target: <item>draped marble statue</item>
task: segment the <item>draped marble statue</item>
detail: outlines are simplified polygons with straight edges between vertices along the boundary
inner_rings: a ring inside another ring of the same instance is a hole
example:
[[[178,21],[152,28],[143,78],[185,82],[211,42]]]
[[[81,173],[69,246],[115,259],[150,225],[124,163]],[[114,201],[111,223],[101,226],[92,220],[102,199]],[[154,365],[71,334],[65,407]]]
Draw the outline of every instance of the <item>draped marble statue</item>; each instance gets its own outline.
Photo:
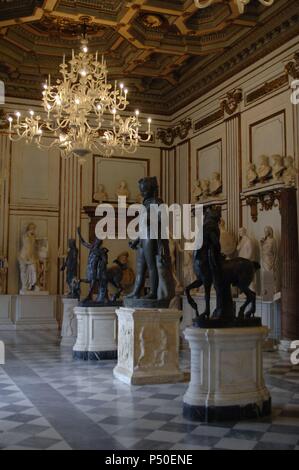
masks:
[[[256,247],[255,242],[252,238],[248,236],[247,229],[243,227],[239,229],[239,242],[237,246],[238,257],[247,259],[251,261],[256,261]],[[250,286],[250,290],[256,291],[256,279],[255,277]]]
[[[279,281],[278,258],[278,246],[277,241],[274,236],[274,232],[272,227],[266,226],[264,230],[265,236],[260,240],[261,248],[262,274],[262,295],[264,300],[273,300],[273,295],[279,291]]]
[[[33,222],[27,225],[22,238],[22,246],[18,258],[20,270],[21,286],[20,294],[30,294],[42,291],[46,292],[47,278],[48,254],[48,243],[47,239],[38,239],[36,235],[36,226]]]

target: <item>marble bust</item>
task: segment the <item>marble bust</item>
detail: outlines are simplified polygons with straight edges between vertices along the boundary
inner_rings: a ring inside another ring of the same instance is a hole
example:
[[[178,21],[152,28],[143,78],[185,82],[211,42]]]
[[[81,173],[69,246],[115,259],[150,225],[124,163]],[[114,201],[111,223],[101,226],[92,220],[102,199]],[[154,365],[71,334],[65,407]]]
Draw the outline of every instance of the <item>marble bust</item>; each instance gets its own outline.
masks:
[[[279,155],[274,155],[272,156],[273,164],[272,170],[273,178],[276,181],[280,181],[280,180],[285,168],[284,165],[283,161],[283,157]]]
[[[222,191],[222,184],[221,177],[220,173],[216,172],[215,171],[212,175],[212,178],[210,182],[210,194],[213,195],[217,195],[221,193]]]
[[[198,180],[195,184],[195,185],[192,192],[192,203],[194,203],[198,202],[203,193],[202,187],[201,186],[201,182],[199,181]]]
[[[97,190],[93,197],[95,201],[100,202],[106,201],[108,200],[108,196],[106,190],[105,192],[105,188],[103,184],[99,184],[97,188]]]
[[[259,159],[260,159],[260,164],[257,171],[259,179],[260,182],[263,183],[270,179],[271,178],[272,170],[272,169],[269,162],[269,157],[265,155],[261,155]]]
[[[119,197],[124,197],[129,198],[130,196],[130,194],[126,181],[122,180],[124,181],[121,181],[116,191],[116,196]]]
[[[250,163],[248,164],[247,175],[247,180],[248,186],[253,186],[257,183],[258,179],[258,175],[257,173],[256,166],[254,163]]]
[[[201,181],[202,195],[204,198],[208,197],[210,194],[210,184],[209,180],[205,179]]]
[[[287,156],[284,161],[285,165],[285,170],[283,173],[282,178],[284,183],[289,186],[293,186],[296,185],[296,180],[298,172],[294,165],[294,158],[291,156]]]

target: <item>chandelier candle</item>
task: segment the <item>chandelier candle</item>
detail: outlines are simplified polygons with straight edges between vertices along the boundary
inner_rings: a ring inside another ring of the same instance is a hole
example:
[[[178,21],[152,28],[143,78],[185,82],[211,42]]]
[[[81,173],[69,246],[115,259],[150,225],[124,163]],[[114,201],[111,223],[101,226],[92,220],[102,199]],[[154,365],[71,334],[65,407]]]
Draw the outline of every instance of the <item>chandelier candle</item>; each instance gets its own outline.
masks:
[[[98,58],[98,51],[95,55],[88,53],[88,43],[84,33],[81,43],[81,51],[76,55],[72,49],[72,58],[68,63],[64,53],[60,71],[61,77],[51,84],[51,74],[43,86],[42,99],[45,118],[32,112],[22,121],[20,120],[21,114],[17,111],[15,121],[12,116],[8,116],[10,140],[15,141],[25,139],[27,143],[35,143],[39,148],[48,149],[55,147],[59,148],[63,156],[67,157],[73,153],[80,157],[95,152],[108,157],[116,153],[135,153],[141,142],[149,142],[151,138],[151,121],[149,117],[145,138],[138,133],[142,125],[139,119],[139,109],[134,115],[122,117],[119,113],[125,110],[129,103],[127,99],[128,90],[124,85],[115,81],[114,86],[108,83],[108,70],[104,55],[99,63]],[[47,137],[55,137],[49,146]]]

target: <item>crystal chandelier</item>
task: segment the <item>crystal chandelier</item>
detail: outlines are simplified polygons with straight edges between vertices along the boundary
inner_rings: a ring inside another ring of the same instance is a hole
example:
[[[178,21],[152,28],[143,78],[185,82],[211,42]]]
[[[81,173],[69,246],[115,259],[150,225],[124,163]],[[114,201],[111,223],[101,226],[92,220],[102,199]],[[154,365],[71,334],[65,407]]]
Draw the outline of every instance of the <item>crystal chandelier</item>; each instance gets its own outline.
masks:
[[[209,6],[215,2],[215,0],[194,0],[196,7],[201,9]],[[244,13],[245,9],[245,5],[249,4],[251,0],[234,0],[234,2],[238,7],[240,14]],[[259,0],[260,3],[265,6],[269,6],[273,5],[274,1],[275,0]]]
[[[115,80],[114,85],[109,84],[107,80],[108,73],[107,64],[103,57],[98,61],[98,52],[94,56],[88,52],[88,44],[85,31],[81,43],[81,52],[76,55],[72,50],[72,58],[67,64],[64,55],[60,70],[61,77],[52,85],[50,74],[43,88],[43,99],[44,117],[31,110],[23,120],[20,111],[16,112],[14,117],[8,116],[10,140],[15,141],[25,139],[27,143],[35,143],[39,148],[48,149],[55,147],[59,148],[63,156],[68,156],[73,153],[82,158],[89,153],[96,152],[108,157],[117,152],[135,153],[141,142],[148,142],[151,138],[151,118],[148,119],[148,126],[143,138],[138,131],[141,127],[138,110],[132,115],[123,117],[118,113],[125,110],[129,103],[127,99],[128,92],[123,83],[118,84]],[[54,139],[49,145],[49,137]]]

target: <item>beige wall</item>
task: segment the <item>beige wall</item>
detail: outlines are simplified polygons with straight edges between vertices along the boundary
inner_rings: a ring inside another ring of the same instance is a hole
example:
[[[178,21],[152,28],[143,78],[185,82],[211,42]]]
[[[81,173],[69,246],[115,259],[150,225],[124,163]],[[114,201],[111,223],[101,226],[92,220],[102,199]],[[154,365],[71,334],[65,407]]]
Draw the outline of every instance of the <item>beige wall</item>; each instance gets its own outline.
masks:
[[[111,159],[112,176],[105,179],[105,183],[112,195],[110,184],[115,185],[116,180],[128,180],[129,184],[133,184],[130,168],[136,172],[136,161],[129,158],[140,159],[140,168],[147,166],[149,174],[158,176],[161,184],[161,193],[166,202],[189,203],[193,184],[197,178],[209,177],[214,170],[222,173],[225,202],[223,206],[223,215],[229,229],[236,235],[240,226],[247,227],[250,235],[258,241],[262,237],[264,225],[273,225],[278,240],[280,236],[280,215],[278,209],[260,212],[258,222],[253,222],[247,205],[241,201],[239,193],[246,187],[246,169],[251,157],[254,162],[261,153],[269,154],[282,153],[295,156],[298,167],[299,141],[299,106],[293,106],[290,101],[291,90],[287,82],[273,91],[249,103],[247,96],[265,83],[280,77],[284,72],[284,64],[291,60],[298,49],[298,39],[294,40],[254,64],[207,94],[169,119],[159,116],[153,117],[157,127],[172,125],[189,116],[194,124],[219,110],[221,101],[228,91],[241,88],[243,92],[243,99],[234,115],[225,117],[197,131],[193,129],[185,141],[177,140],[170,149],[159,142],[143,147],[131,157],[117,156],[120,162],[118,168],[119,175],[115,176],[115,160]],[[65,254],[68,237],[74,237],[77,225],[81,225],[83,235],[88,239],[88,219],[83,210],[84,206],[93,204],[93,192],[102,170],[109,175],[109,161],[103,168],[94,157],[89,157],[84,165],[80,166],[77,159],[61,160],[55,151],[43,152],[22,143],[10,145],[5,135],[0,135],[0,255],[7,256],[9,261],[8,293],[16,293],[18,289],[17,253],[20,245],[21,230],[27,222],[34,221],[37,225],[39,235],[49,237],[51,266],[50,273],[50,293],[63,292],[63,280],[59,272],[59,254]],[[81,274],[84,276],[87,252],[84,248],[81,252]],[[123,244],[109,246],[113,255],[124,248]],[[29,106],[19,101],[7,105],[12,108]]]

